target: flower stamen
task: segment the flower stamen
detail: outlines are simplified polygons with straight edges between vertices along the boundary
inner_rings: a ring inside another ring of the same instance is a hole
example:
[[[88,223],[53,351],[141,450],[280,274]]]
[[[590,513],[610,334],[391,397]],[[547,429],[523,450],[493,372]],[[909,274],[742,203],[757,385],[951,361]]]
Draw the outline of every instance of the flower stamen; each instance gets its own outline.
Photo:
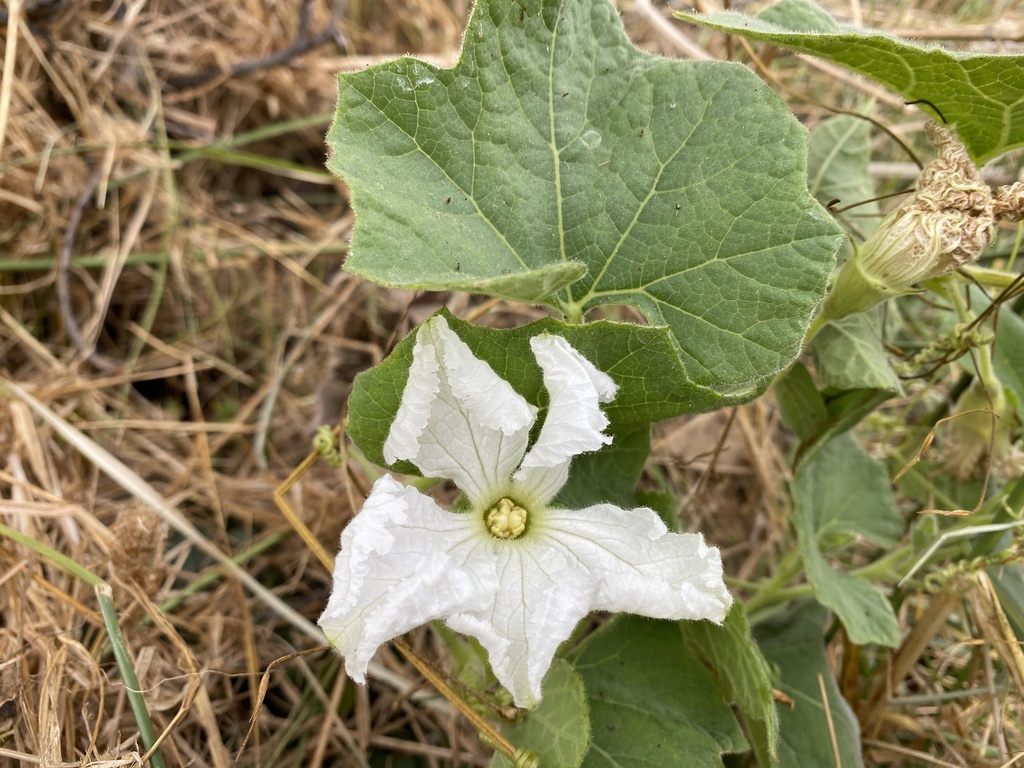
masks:
[[[503,498],[486,513],[486,523],[491,534],[500,539],[511,539],[518,538],[525,530],[528,515],[527,510],[517,505],[511,499]]]

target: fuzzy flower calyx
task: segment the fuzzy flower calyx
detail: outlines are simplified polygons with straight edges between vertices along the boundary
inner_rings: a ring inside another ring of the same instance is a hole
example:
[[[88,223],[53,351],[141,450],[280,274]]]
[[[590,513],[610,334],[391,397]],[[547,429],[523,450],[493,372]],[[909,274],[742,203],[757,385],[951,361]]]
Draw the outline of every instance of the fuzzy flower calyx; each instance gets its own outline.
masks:
[[[431,620],[444,620],[452,629],[476,637],[487,650],[494,673],[520,707],[533,707],[540,701],[541,684],[558,647],[590,610],[625,611],[657,618],[723,620],[732,600],[723,583],[720,554],[697,534],[672,534],[651,509],[598,504],[581,510],[556,508],[551,502],[567,480],[572,458],[611,443],[601,403],[611,402],[618,390],[614,382],[559,336],[544,333],[529,341],[549,396],[546,417],[531,447],[528,439],[539,412],[471,351],[439,315],[418,330],[408,381],[384,447],[386,461],[408,460],[426,476],[450,479],[466,494],[469,510],[445,510],[431,498],[385,474],[375,484],[363,508],[343,532],[331,598],[318,623],[345,658],[347,673],[363,683],[368,663],[379,645]]]
[[[910,292],[915,284],[946,273],[976,259],[992,241],[998,220],[1005,218],[1015,220],[1024,215],[1024,185],[1018,184],[1001,188],[994,194],[953,132],[930,122],[926,130],[938,150],[938,156],[921,171],[915,194],[887,216],[870,236],[843,265],[823,306],[823,314],[829,321],[864,311],[889,298]]]

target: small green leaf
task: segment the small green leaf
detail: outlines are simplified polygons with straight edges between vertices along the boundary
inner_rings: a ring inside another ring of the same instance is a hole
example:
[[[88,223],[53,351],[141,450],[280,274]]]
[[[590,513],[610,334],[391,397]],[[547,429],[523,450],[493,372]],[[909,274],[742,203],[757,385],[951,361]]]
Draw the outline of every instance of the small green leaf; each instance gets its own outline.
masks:
[[[839,218],[863,240],[878,224],[880,212],[873,181],[869,173],[870,147],[870,124],[867,120],[848,115],[839,115],[823,121],[810,133],[808,163],[808,189],[824,205],[837,200],[840,208],[857,204]]]
[[[775,391],[785,425],[790,429],[805,443],[812,441],[829,426],[829,416],[824,400],[808,370],[801,362],[797,362],[781,377],[775,382]]]
[[[794,502],[803,507],[803,512],[815,533],[815,541],[821,546],[829,540],[845,534],[858,535],[882,546],[892,546],[898,541],[903,529],[903,521],[897,509],[890,479],[884,464],[870,457],[858,444],[852,434],[846,433],[831,440],[817,453],[813,461],[802,466],[793,483]]]
[[[775,390],[785,424],[796,433],[801,440],[794,461],[794,469],[806,461],[823,445],[833,438],[851,429],[880,404],[891,397],[890,390],[868,389],[842,390],[825,394],[819,392],[807,368],[798,362],[782,377],[775,381]]]
[[[956,125],[958,133],[972,157],[979,165],[1005,152],[1024,145],[1024,56],[953,51],[909,42],[879,31],[838,24],[811,0],[782,0],[756,17],[752,17],[729,11],[705,15],[675,12],[679,18],[724,32],[767,42],[831,61],[878,80],[911,101],[924,101],[920,105],[930,116],[938,118],[933,109],[939,109],[944,122]]]
[[[890,363],[882,343],[882,313],[885,309],[880,306],[868,311],[856,314],[826,324],[814,338],[813,349],[817,372],[823,388],[835,390],[872,389],[886,392],[893,396],[902,393],[902,386]]]
[[[894,545],[903,529],[884,465],[868,456],[848,432],[824,444],[798,468],[793,482],[794,522],[807,577],[819,602],[832,609],[843,623],[852,642],[859,644],[878,643],[892,647],[898,640],[898,622],[885,596],[864,579],[833,569],[825,560],[821,550],[835,549],[852,535],[859,535],[882,545]]]
[[[588,768],[721,768],[721,753],[744,751],[748,746],[732,712],[719,695],[712,674],[684,647],[678,623],[619,615],[593,634],[570,657],[585,684],[590,710],[592,744],[583,765]]]
[[[746,734],[761,768],[779,765],[778,750],[779,725],[774,703],[771,678],[764,656],[752,637],[743,605],[736,601],[722,626],[706,622],[680,622],[684,642],[710,669],[724,698],[738,709]]]
[[[987,572],[1005,615],[1018,640],[1024,640],[1024,571],[1018,562],[1004,565],[989,567]]]
[[[521,723],[504,725],[501,730],[504,736],[517,748],[528,749],[536,755],[542,768],[576,768],[582,764],[590,743],[590,721],[583,681],[570,664],[557,658],[544,678],[541,705],[536,709],[528,712]],[[502,754],[495,753],[489,768],[511,768],[512,762]]]
[[[667,330],[601,320],[584,325],[568,325],[548,318],[513,330],[499,330],[471,325],[444,313],[451,328],[482,359],[529,401],[539,407],[547,404],[541,374],[528,343],[533,336],[546,332],[559,334],[609,376],[621,387],[614,401],[603,408],[610,421],[609,432],[621,438],[610,450],[624,461],[614,478],[598,486],[602,493],[607,492],[613,482],[627,482],[615,492],[631,495],[641,465],[639,441],[646,439],[646,428],[653,421],[682,413],[709,410],[734,402],[708,389],[689,381],[677,360]],[[349,435],[370,461],[384,466],[383,445],[395,416],[408,377],[415,337],[415,331],[398,344],[386,361],[356,377],[349,403]],[[571,479],[566,494],[574,493],[583,477],[599,473],[616,461],[615,456],[596,458],[605,451],[579,459],[577,482]],[[416,474],[412,464],[396,464],[399,471]]]
[[[868,581],[854,575],[831,568],[824,559],[819,550],[804,544],[805,538],[801,537],[800,543],[808,579],[814,587],[816,599],[835,613],[842,622],[851,641],[859,645],[874,643],[889,647],[895,646],[898,641],[898,621],[890,605],[883,594]]]
[[[808,601],[790,614],[758,626],[755,634],[765,657],[778,668],[780,680],[777,687],[795,702],[792,708],[784,705],[779,707],[779,721],[781,740],[779,751],[780,765],[785,767],[838,766],[845,768],[863,768],[858,721],[838,689],[825,656],[823,638],[826,613],[820,606]],[[828,701],[828,715],[825,710],[824,701]]]
[[[1012,393],[1013,397],[1009,398],[1014,405],[1019,419],[1024,423],[1024,320],[1008,307],[1003,307],[1000,311],[993,358],[993,362],[996,374],[1001,383]]]
[[[805,185],[806,133],[777,95],[747,69],[733,63],[673,61],[641,52],[628,41],[615,8],[605,0],[479,0],[470,19],[458,64],[446,70],[409,57],[340,76],[338,112],[329,134],[330,169],[348,181],[357,218],[347,269],[389,286],[474,291],[554,306],[574,321],[601,304],[633,304],[654,325],[665,326],[688,379],[727,393],[756,384],[787,365],[798,353],[811,314],[822,297],[841,230],[807,193]]]

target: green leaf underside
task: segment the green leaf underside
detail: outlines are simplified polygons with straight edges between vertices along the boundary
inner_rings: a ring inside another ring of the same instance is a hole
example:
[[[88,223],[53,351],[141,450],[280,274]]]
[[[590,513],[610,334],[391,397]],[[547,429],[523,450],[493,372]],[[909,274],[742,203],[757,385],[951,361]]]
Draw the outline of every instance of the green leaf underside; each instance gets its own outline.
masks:
[[[563,660],[555,659],[543,682],[543,697],[539,708],[529,712],[521,723],[504,725],[501,732],[515,747],[530,750],[536,755],[542,768],[576,768],[581,765],[590,743],[590,727],[587,704],[583,681],[570,664]],[[489,768],[511,768],[512,762],[502,754],[495,753]]]
[[[852,536],[858,535],[882,545],[893,545],[898,539],[902,526],[884,465],[868,456],[849,433],[844,433],[823,445],[799,467],[793,482],[794,521],[807,578],[813,587],[818,601],[833,610],[842,622],[851,641],[857,644],[877,643],[892,647],[898,642],[898,623],[890,604],[883,594],[865,579],[831,568],[822,554],[823,550],[835,549]]]
[[[451,676],[471,690],[486,691],[498,682],[489,666],[487,652],[475,638],[459,634],[449,628],[442,620],[433,620],[430,627],[441,641],[449,654]]]
[[[469,290],[555,306],[572,317],[605,302],[633,304],[655,324],[669,327],[676,352],[693,382],[724,388],[761,380],[785,366],[798,351],[810,314],[822,294],[838,241],[838,228],[805,191],[806,134],[775,94],[741,65],[671,61],[640,52],[627,39],[614,8],[605,0],[480,0],[469,23],[459,63],[445,70],[408,57],[339,77],[339,110],[327,140],[333,152],[328,167],[348,181],[358,219],[347,269],[384,284],[406,288]]]
[[[824,653],[823,638],[826,612],[813,602],[807,602],[794,613],[758,627],[755,634],[765,657],[779,669],[779,689],[794,701],[793,709],[783,705],[779,707],[779,722],[781,737],[779,752],[779,765],[789,767],[841,765],[845,768],[863,768],[859,723],[836,685]],[[821,689],[823,685],[830,710],[826,716]],[[830,723],[835,736],[835,746],[830,731]],[[840,761],[836,760],[834,749],[838,750]]]
[[[1002,153],[1024,145],[1024,57],[955,51],[908,42],[879,31],[839,24],[811,0],[783,0],[755,17],[727,11],[707,15],[677,12],[679,18],[717,30],[767,42],[831,61],[875,79],[912,101],[925,100],[938,108],[946,122],[953,124],[972,157],[979,165]],[[931,117],[942,119],[924,102],[921,106]]]
[[[729,707],[719,698],[712,675],[683,645],[678,623],[620,615],[595,632],[572,654],[571,662],[584,681],[590,709],[591,743],[583,768],[704,768],[721,767],[721,753],[745,751],[745,739]]]
[[[630,493],[641,465],[637,452],[635,433],[651,422],[681,413],[711,410],[733,402],[712,391],[688,382],[673,352],[667,330],[601,320],[581,326],[545,319],[510,331],[474,326],[458,320],[442,309],[450,326],[471,349],[531,403],[541,408],[547,404],[540,370],[535,361],[528,340],[542,331],[561,335],[601,370],[607,372],[620,387],[614,402],[602,407],[610,421],[608,432],[624,438],[610,448],[622,447],[626,461],[608,486],[633,472],[633,480],[618,492]],[[349,403],[349,435],[370,461],[384,466],[383,445],[395,416],[407,380],[416,333],[409,334],[384,362],[356,377]],[[395,468],[405,473],[417,473],[412,464],[400,463]]]
[[[779,765],[777,750],[779,734],[778,719],[773,700],[772,682],[765,658],[752,637],[743,605],[736,601],[721,627],[707,621],[679,623],[686,645],[702,660],[716,678],[720,692],[739,712],[748,739],[761,768]]]

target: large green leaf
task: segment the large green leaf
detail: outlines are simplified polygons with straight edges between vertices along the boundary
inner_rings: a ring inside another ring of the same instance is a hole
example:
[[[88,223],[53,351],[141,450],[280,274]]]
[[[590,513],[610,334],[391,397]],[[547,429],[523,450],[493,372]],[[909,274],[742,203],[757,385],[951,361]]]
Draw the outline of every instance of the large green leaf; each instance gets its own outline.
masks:
[[[620,385],[615,401],[603,407],[610,421],[608,432],[614,436],[613,444],[600,452],[585,455],[574,461],[573,472],[560,501],[574,506],[612,500],[627,507],[649,449],[649,422],[681,413],[708,410],[733,402],[713,391],[688,381],[674,353],[667,330],[601,320],[581,326],[546,319],[512,330],[499,330],[467,324],[444,312],[450,327],[484,360],[530,402],[542,408],[547,400],[540,370],[529,347],[529,339],[542,332],[558,333]],[[414,332],[398,344],[386,361],[356,377],[349,402],[349,434],[370,461],[384,466],[383,446],[397,410],[408,377],[415,337]],[[395,467],[401,472],[416,473],[414,465],[402,462]]]
[[[980,164],[1002,153],[1024,145],[1024,56],[952,51],[937,46],[912,43],[879,31],[839,24],[811,0],[782,0],[754,18],[730,11],[711,14],[677,13],[680,18],[717,30],[771,43],[837,63],[875,79],[912,101],[919,101],[930,115],[956,125],[958,133],[973,158]]]
[[[758,626],[756,634],[760,646],[766,657],[779,671],[779,689],[793,700],[793,707],[782,706],[778,709],[781,740],[779,752],[781,766],[797,768],[840,765],[844,768],[863,768],[858,721],[838,689],[825,656],[823,638],[826,615],[823,609],[811,601],[797,608],[795,612]]]
[[[611,445],[597,452],[580,455],[573,460],[571,473],[566,484],[559,493],[556,502],[567,507],[580,508],[599,502],[607,502],[626,508],[637,506],[634,490],[650,452],[650,426],[645,424],[630,431],[619,434],[612,433],[613,441]]]
[[[779,765],[778,753],[779,723],[773,699],[772,683],[767,663],[751,634],[743,604],[737,601],[721,626],[706,621],[696,622],[680,621],[684,642],[710,669],[723,696],[736,707],[748,739],[761,768]]]
[[[584,680],[590,709],[592,743],[583,765],[588,768],[721,768],[721,753],[746,750],[745,739],[731,711],[719,695],[712,674],[684,647],[678,623],[620,615],[595,632],[573,653],[570,660]]]
[[[805,183],[806,133],[774,93],[745,67],[729,63],[672,61],[640,52],[629,41],[609,0],[480,0],[471,17],[458,64],[446,70],[409,57],[339,77],[339,108],[328,138],[331,169],[348,181],[357,218],[348,269],[389,286],[468,290],[552,305],[574,320],[601,303],[632,303],[655,325],[668,326],[676,353],[693,381],[730,391],[764,379],[785,366],[798,353],[811,313],[821,297],[840,237],[838,227],[807,194]]]
[[[543,681],[543,697],[539,707],[527,713],[521,723],[505,725],[502,729],[503,734],[515,747],[532,751],[543,768],[576,768],[581,765],[590,743],[590,723],[583,681],[570,664],[562,660],[555,660]],[[500,753],[495,753],[489,768],[511,768],[513,762]]]
[[[868,456],[849,433],[844,433],[824,444],[798,468],[793,482],[794,522],[807,577],[819,602],[832,609],[843,623],[851,640],[856,644],[877,643],[893,647],[898,640],[898,621],[885,596],[866,580],[834,569],[825,560],[822,550],[836,549],[853,535],[858,535],[880,544],[891,545],[898,539],[902,526],[884,465]]]

